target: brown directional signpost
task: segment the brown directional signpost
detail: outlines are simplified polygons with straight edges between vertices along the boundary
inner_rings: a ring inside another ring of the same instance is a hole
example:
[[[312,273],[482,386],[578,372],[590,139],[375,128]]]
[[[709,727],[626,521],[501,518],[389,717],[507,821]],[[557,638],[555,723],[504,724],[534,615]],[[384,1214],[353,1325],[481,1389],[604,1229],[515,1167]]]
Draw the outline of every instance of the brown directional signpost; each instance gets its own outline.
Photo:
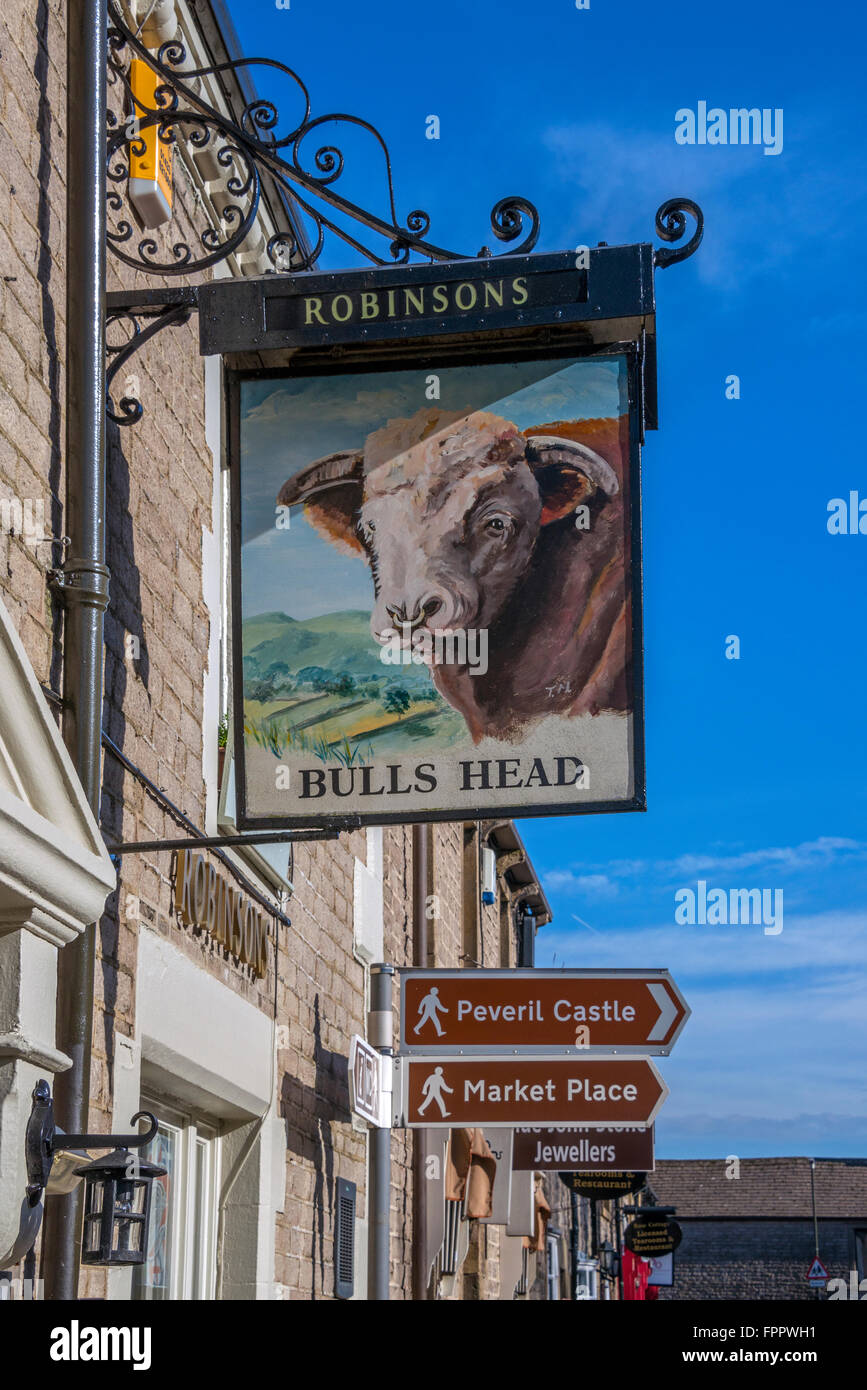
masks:
[[[414,970],[401,971],[401,1054],[450,1057],[490,1054],[612,1056],[667,1055],[691,1012],[666,969],[645,970]]]
[[[394,1123],[396,1127],[526,1126],[535,1123],[546,1126],[626,1126],[651,1125],[668,1092],[653,1062],[647,1057],[541,1057],[522,1054],[511,1057],[396,1057],[394,1075]]]

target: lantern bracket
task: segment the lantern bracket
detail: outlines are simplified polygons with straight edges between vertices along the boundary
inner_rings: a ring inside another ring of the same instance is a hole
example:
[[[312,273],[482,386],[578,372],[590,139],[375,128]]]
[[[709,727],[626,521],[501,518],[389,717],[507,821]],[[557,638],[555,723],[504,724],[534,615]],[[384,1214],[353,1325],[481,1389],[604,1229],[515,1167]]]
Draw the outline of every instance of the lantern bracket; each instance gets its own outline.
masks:
[[[25,1135],[25,1147],[28,1177],[27,1196],[31,1206],[38,1202],[47,1184],[55,1154],[62,1149],[123,1149],[144,1147],[157,1135],[158,1123],[154,1115],[146,1111],[139,1111],[132,1117],[131,1124],[143,1118],[150,1122],[147,1130],[126,1135],[66,1134],[55,1126],[53,1100],[48,1082],[41,1078],[32,1091],[33,1104]]]

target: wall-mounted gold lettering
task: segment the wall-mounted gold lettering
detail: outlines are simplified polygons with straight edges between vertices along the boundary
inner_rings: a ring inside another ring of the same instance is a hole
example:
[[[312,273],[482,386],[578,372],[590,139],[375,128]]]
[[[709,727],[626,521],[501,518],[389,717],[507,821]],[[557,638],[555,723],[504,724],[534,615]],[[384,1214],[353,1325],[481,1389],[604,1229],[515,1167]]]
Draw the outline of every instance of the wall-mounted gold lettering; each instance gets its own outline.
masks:
[[[177,917],[184,925],[198,927],[211,935],[216,943],[227,949],[243,963],[250,965],[258,977],[267,974],[269,929],[267,916],[260,911],[254,901],[230,885],[203,854],[186,849],[178,852],[175,876],[175,908]]]

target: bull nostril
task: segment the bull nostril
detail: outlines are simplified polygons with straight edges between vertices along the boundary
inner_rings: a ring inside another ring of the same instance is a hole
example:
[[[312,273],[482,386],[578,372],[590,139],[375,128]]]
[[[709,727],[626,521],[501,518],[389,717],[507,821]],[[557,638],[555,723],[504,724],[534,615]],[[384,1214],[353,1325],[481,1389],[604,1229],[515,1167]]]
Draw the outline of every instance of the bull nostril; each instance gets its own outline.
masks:
[[[389,616],[395,624],[403,625],[407,622],[407,618],[405,606],[394,606],[386,605],[386,610]]]
[[[430,597],[422,606],[421,611],[425,618],[429,618],[433,616],[442,609],[443,603],[441,599],[437,597]]]

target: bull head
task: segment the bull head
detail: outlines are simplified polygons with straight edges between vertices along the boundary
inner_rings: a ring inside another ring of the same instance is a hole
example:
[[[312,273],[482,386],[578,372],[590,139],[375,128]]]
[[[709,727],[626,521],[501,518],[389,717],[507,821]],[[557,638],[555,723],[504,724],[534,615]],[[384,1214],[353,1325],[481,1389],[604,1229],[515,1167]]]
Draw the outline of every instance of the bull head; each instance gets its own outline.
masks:
[[[337,547],[367,556],[373,576],[376,599],[371,626],[375,638],[400,628],[407,641],[416,628],[427,626],[434,630],[486,628],[493,623],[525,573],[541,529],[569,515],[582,503],[611,499],[619,490],[617,475],[604,458],[583,444],[555,435],[523,435],[513,423],[486,412],[449,414],[424,408],[409,420],[395,420],[369,436],[363,449],[333,453],[307,466],[283,484],[277,499],[282,506],[304,504],[309,521]]]

